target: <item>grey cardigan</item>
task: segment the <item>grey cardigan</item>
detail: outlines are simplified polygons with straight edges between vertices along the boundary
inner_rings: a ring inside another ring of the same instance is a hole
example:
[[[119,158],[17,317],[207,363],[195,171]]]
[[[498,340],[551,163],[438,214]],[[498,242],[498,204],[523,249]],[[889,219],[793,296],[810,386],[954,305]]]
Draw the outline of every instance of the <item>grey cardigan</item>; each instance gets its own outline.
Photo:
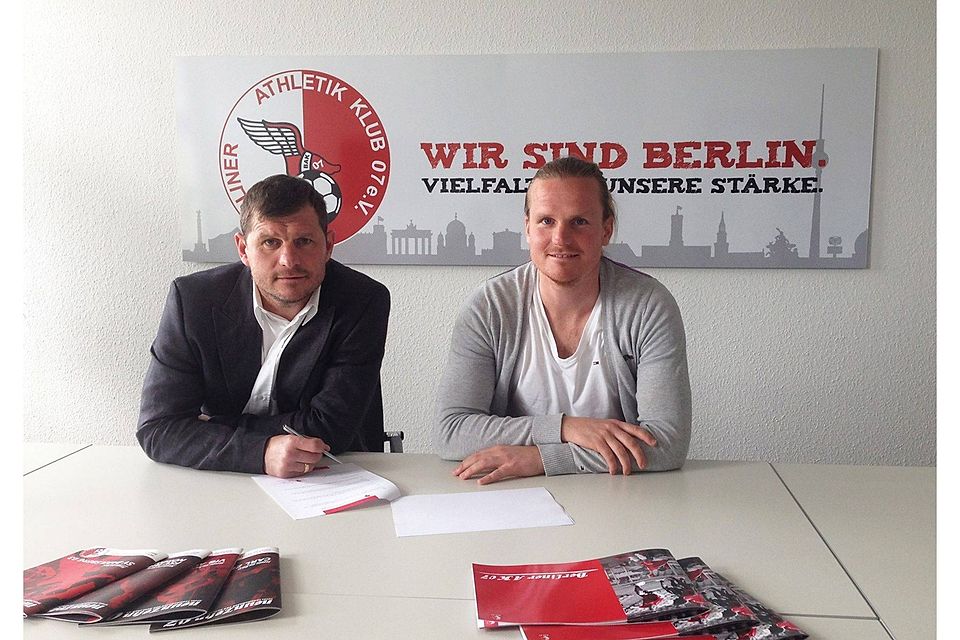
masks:
[[[508,416],[513,391],[510,382],[519,357],[530,292],[536,281],[535,265],[528,263],[488,280],[465,301],[454,326],[446,368],[439,386],[439,428],[436,445],[443,459],[460,460],[478,450],[499,444],[538,446],[547,475],[583,472],[607,472],[606,464],[599,453],[560,441],[561,414],[536,416]],[[644,447],[649,471],[680,468],[687,456],[691,427],[691,398],[686,357],[685,335],[679,309],[669,290],[652,277],[604,258],[600,270],[600,292],[604,308],[604,347],[608,355],[602,365],[612,369],[625,421],[645,426],[657,439],[658,447]]]

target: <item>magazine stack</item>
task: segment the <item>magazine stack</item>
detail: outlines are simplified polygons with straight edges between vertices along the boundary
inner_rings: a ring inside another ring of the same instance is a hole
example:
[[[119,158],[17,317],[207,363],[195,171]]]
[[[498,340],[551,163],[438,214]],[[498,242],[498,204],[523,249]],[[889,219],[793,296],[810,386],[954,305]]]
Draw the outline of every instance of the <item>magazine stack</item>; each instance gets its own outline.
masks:
[[[473,565],[479,627],[487,629],[518,625],[525,640],[645,640],[680,637],[686,640],[748,640],[752,639],[801,640],[808,635],[709,567],[699,557],[675,558],[667,549],[647,549],[581,562],[535,565]]]
[[[24,571],[24,616],[74,622],[84,626],[149,625],[150,631],[163,631],[197,626],[265,619],[281,610],[279,556],[277,548],[263,547],[244,552],[241,548],[229,548],[212,551],[196,549],[168,555],[158,550],[126,550],[99,548],[82,550]]]

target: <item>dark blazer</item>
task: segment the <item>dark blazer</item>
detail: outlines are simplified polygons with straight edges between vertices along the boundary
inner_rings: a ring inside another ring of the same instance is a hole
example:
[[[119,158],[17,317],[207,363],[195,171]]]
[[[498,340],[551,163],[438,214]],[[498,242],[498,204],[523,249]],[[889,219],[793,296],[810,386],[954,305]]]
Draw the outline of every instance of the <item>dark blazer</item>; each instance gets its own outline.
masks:
[[[335,453],[353,450],[383,451],[383,419],[380,377],[390,306],[389,292],[382,284],[331,259],[327,265],[316,315],[296,332],[283,352],[278,368],[274,396],[280,414],[269,416],[242,415],[261,366],[262,332],[253,313],[253,284],[250,271],[240,261],[175,279],[170,288],[143,387],[137,437],[147,455],[157,461],[204,469],[264,473],[264,451],[269,437],[281,434],[285,422],[301,433],[324,439]],[[212,417],[208,422],[198,419],[200,413]]]

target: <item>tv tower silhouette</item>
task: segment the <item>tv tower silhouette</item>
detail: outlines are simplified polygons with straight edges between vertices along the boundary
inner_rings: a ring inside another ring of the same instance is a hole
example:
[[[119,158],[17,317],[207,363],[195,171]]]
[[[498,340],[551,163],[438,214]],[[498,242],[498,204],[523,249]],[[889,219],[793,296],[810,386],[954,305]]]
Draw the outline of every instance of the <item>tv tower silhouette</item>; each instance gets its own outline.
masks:
[[[822,85],[819,130],[818,137],[812,159],[816,173],[816,188],[813,207],[810,238],[809,258],[820,258],[820,231],[821,181],[822,171],[828,163],[829,158],[824,150],[823,127],[824,97],[825,85]]]
[[[197,237],[196,242],[194,247],[194,251],[198,253],[204,252],[207,250],[203,240],[202,231],[202,219],[201,210],[196,211],[197,216],[197,220],[196,224],[197,228]]]

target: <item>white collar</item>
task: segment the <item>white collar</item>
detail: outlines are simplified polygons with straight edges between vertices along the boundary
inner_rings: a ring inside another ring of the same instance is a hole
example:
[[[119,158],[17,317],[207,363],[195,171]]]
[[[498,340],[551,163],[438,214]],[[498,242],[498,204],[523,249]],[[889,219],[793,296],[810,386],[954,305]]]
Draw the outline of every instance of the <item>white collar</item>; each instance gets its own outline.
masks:
[[[261,321],[266,317],[271,317],[277,320],[290,323],[306,324],[316,315],[318,308],[318,304],[321,286],[315,290],[305,305],[292,319],[288,321],[284,318],[265,309],[262,304],[261,295],[257,287],[255,282],[253,282],[253,309],[255,317]]]

